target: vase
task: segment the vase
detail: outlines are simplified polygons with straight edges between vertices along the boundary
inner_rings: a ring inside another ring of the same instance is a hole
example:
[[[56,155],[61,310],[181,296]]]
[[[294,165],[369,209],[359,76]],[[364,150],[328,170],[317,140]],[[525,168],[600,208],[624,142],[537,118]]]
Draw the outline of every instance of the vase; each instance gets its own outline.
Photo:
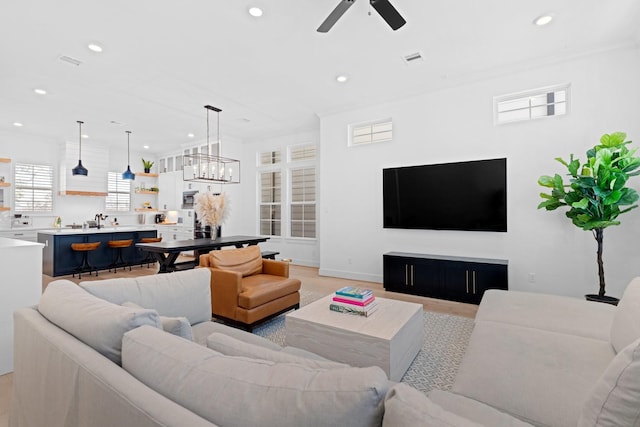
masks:
[[[144,173],[150,173],[150,168],[144,168]]]
[[[204,229],[204,237],[207,238],[214,239],[214,240],[219,237],[220,237],[220,227],[218,226],[212,226],[206,225]]]

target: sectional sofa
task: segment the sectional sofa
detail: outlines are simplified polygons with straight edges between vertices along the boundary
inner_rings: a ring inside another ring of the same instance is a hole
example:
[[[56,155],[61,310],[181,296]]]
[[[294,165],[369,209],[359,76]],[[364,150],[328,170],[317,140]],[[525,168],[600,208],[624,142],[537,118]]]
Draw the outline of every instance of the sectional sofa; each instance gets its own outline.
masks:
[[[84,282],[79,286],[65,280],[51,282],[37,306],[15,311],[14,372],[10,427],[75,426],[261,426],[461,426],[524,427],[532,425],[518,418],[526,418],[534,424],[544,425],[545,419],[533,417],[546,401],[533,397],[530,412],[522,412],[513,402],[520,402],[513,386],[500,393],[503,382],[486,381],[486,373],[474,369],[474,364],[490,373],[489,353],[495,350],[523,352],[517,345],[491,348],[482,344],[489,325],[516,328],[525,336],[548,322],[558,324],[551,319],[539,325],[511,325],[508,310],[498,310],[505,296],[497,294],[483,302],[469,348],[453,393],[435,390],[428,397],[407,385],[391,383],[379,367],[357,368],[334,362],[297,348],[282,347],[258,336],[211,322],[210,273],[207,268],[145,277]],[[618,363],[637,364],[638,355],[625,348],[612,357],[610,365]],[[619,309],[603,310],[612,312],[601,316],[615,318]],[[551,368],[533,364],[530,370]],[[634,425],[634,424],[584,424],[583,425]],[[536,316],[531,307],[530,322]],[[625,294],[621,307],[625,314]],[[516,378],[516,382],[524,386],[528,384]]]

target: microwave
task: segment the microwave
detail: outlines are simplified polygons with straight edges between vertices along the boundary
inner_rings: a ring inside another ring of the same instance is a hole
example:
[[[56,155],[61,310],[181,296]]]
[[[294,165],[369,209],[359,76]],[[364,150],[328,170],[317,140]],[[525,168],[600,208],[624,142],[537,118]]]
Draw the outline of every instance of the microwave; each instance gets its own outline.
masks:
[[[195,195],[199,192],[197,191],[185,191],[184,193],[183,191],[182,204],[182,209],[193,209],[194,207],[195,199]]]

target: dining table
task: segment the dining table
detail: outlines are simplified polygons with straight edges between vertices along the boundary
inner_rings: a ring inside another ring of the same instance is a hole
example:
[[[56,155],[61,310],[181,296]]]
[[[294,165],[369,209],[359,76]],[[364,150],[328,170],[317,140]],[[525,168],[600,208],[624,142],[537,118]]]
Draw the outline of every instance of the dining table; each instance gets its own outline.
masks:
[[[149,243],[136,243],[136,247],[143,251],[151,252],[159,263],[159,269],[158,273],[165,273],[193,268],[199,263],[199,255],[208,253],[212,250],[219,250],[225,247],[233,247],[240,248],[268,241],[268,237],[236,235],[214,238],[204,238],[180,240],[167,240],[159,242]],[[180,252],[193,251],[195,259],[191,261],[176,262]]]

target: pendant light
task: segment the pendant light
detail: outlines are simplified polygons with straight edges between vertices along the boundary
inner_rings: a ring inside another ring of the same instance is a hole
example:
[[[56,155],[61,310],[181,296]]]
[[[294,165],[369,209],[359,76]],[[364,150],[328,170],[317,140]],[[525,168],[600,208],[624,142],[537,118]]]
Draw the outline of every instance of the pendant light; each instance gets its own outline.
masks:
[[[85,122],[79,121],[76,122],[79,124],[79,158],[78,165],[72,169],[72,175],[78,175],[87,176],[88,174],[88,170],[82,165],[81,156],[81,146],[82,134],[81,130],[82,124]]]
[[[127,180],[133,180],[135,179],[135,175],[130,169],[130,152],[129,139],[131,131],[125,131],[127,134],[127,143],[128,149],[127,147],[128,158],[128,162],[127,169],[122,175],[122,179]]]
[[[221,157],[220,121],[220,115],[221,109],[210,105],[205,105],[207,130],[206,132],[207,152],[194,153],[183,155],[183,180],[201,182],[227,184],[240,182],[240,161],[235,159]],[[211,110],[217,114],[217,130],[216,151],[215,155],[211,153],[211,145],[209,137],[209,113]]]

